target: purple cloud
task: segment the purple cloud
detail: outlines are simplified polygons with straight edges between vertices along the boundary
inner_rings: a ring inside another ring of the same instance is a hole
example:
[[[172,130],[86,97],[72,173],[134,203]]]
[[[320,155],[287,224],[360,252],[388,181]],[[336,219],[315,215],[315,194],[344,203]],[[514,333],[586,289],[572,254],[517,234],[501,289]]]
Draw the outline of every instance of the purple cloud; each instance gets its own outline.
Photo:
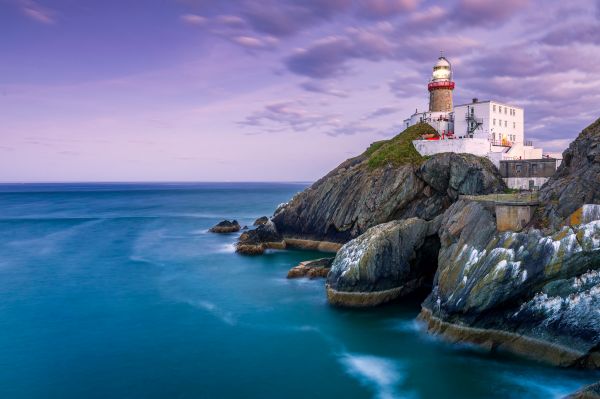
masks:
[[[36,2],[32,0],[23,0],[19,2],[21,7],[21,11],[29,18],[37,22],[44,24],[50,25],[56,23],[56,13],[48,8],[42,6]]]
[[[515,15],[519,11],[529,4],[529,0],[505,0],[501,1],[479,0],[459,0],[452,16],[453,22],[460,24],[477,25],[487,25],[500,23],[504,22]]]
[[[416,9],[420,1],[418,0],[365,0],[358,2],[357,11],[360,15],[369,18],[380,19],[387,18]]]

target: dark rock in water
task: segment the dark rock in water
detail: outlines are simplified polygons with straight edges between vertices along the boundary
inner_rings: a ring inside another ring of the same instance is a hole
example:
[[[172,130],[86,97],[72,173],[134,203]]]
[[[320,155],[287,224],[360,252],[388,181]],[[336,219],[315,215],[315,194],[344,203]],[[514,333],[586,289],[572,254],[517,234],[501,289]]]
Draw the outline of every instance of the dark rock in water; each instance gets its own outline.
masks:
[[[565,219],[584,204],[600,204],[600,118],[596,122],[584,129],[563,154],[563,161],[556,173],[540,190],[540,200],[545,204],[538,214],[538,223],[542,226],[558,227]]]
[[[298,265],[289,270],[287,277],[288,279],[295,278],[307,277],[311,279],[322,277],[322,278],[326,277],[330,270],[331,265],[334,259],[333,257],[329,258],[323,258],[314,260],[304,261]]]
[[[268,221],[267,223],[259,226],[255,229],[242,233],[236,245],[236,252],[245,255],[261,255],[266,249],[271,248],[281,249],[285,248],[285,244],[272,221]]]
[[[225,220],[223,220],[216,225],[209,229],[210,232],[217,233],[227,233],[238,232],[241,228],[239,224],[236,220],[231,221]]]
[[[328,299],[331,304],[342,306],[361,307],[378,305],[411,293],[433,279],[437,264],[437,240],[428,242],[427,238],[435,234],[435,223],[416,218],[389,222],[371,228],[363,234],[345,244],[337,254],[327,279],[327,289]]]
[[[600,306],[600,220],[565,228],[547,236],[535,229],[520,233],[510,232],[499,233],[495,230],[493,214],[480,203],[461,200],[450,207],[444,215],[439,232],[441,247],[438,258],[438,267],[432,292],[424,303],[422,317],[427,320],[432,331],[442,333],[455,341],[471,341],[495,348],[502,348],[565,366],[600,367],[600,314],[596,311]]]
[[[255,220],[253,224],[254,226],[258,226],[266,224],[269,220],[270,219],[266,216],[263,216]]]
[[[583,388],[580,390],[566,397],[565,399],[600,399],[600,382],[593,384]]]
[[[368,152],[355,158],[349,159],[287,203],[277,209],[272,219],[283,236],[344,243],[358,236],[371,227],[393,220],[417,217],[426,220],[431,220],[441,213],[462,194],[484,194],[503,191],[507,188],[497,170],[488,159],[468,154],[437,154],[418,164],[395,165],[390,163],[377,168],[370,168]]]

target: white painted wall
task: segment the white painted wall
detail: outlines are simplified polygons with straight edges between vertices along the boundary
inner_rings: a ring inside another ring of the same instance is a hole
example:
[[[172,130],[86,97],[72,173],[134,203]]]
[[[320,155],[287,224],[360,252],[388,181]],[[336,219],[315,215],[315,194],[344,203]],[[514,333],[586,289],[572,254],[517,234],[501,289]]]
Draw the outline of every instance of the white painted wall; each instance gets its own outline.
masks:
[[[533,185],[537,188],[541,187],[545,183],[548,181],[549,177],[512,177],[508,178],[503,178],[508,187],[512,189],[516,189],[529,190],[529,181],[532,180],[534,181]]]
[[[504,139],[512,143],[524,143],[524,110],[518,107],[493,101],[480,102],[461,105],[454,107],[454,129],[456,137],[464,137],[467,133],[467,123],[466,118],[469,108],[474,108],[474,113],[476,118],[482,119],[483,124],[479,129],[475,131],[474,137],[488,138],[500,142]]]
[[[413,144],[419,153],[424,156],[429,156],[438,153],[448,152],[461,153],[468,153],[480,156],[487,156],[489,149],[489,143],[486,139],[476,138],[470,139],[459,139],[437,140],[417,140],[413,141]]]

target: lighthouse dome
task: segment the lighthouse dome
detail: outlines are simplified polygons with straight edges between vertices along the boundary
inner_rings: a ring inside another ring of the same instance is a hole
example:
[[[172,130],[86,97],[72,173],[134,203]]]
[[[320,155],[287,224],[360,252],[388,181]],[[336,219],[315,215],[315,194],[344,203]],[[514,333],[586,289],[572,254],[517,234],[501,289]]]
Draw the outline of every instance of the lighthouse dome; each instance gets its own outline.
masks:
[[[451,65],[449,61],[444,57],[440,56],[437,61],[433,68],[432,81],[447,80],[452,80],[452,74]]]

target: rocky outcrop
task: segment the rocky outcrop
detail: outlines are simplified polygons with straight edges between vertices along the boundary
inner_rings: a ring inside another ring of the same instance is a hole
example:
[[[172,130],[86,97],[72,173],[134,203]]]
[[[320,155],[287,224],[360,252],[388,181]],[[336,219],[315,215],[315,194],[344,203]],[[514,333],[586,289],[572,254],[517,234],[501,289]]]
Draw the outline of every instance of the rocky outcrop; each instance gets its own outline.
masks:
[[[357,307],[374,306],[390,301],[413,292],[432,280],[437,264],[437,240],[435,239],[436,221],[429,222],[417,217],[405,220],[389,222],[370,228],[367,232],[345,244],[337,254],[327,279],[327,294],[329,302],[334,305]]]
[[[444,215],[439,232],[441,247],[438,258],[438,268],[431,293],[423,304],[422,318],[427,321],[432,332],[441,333],[453,340],[475,342],[491,348],[502,348],[564,366],[600,367],[600,313],[595,311],[600,305],[600,221],[565,227],[551,235],[546,235],[535,229],[519,233],[512,232],[498,233],[494,227],[493,213],[480,203],[460,201],[451,206]]]
[[[287,203],[277,209],[272,219],[282,236],[343,243],[357,237],[371,227],[393,220],[415,217],[430,221],[441,213],[462,194],[482,194],[506,190],[506,186],[495,168],[489,160],[468,154],[445,153],[432,156],[421,164],[385,165],[374,169],[369,166],[369,157],[365,154],[348,160]]]
[[[576,139],[563,154],[563,161],[556,173],[540,190],[540,199],[544,204],[538,215],[538,224],[543,227],[556,228],[562,224],[565,219],[584,204],[600,204],[600,118],[596,122],[584,129]]]
[[[223,220],[216,225],[209,229],[210,232],[215,233],[229,233],[236,232],[240,231],[241,227],[237,221],[235,220],[231,221],[225,220]]]
[[[321,277],[322,278],[327,277],[331,267],[334,258],[330,257],[331,258],[323,258],[319,259],[300,262],[300,264],[296,266],[289,270],[287,277],[289,279],[305,277],[312,279]]]
[[[240,235],[238,242],[236,244],[236,252],[245,255],[258,255],[263,254],[265,250],[270,248],[277,249],[284,249],[286,245],[272,221],[268,221],[264,224],[259,226],[255,229],[246,231]]]
[[[587,386],[567,397],[564,399],[600,399],[600,382]]]
[[[266,224],[269,220],[270,219],[266,216],[263,216],[258,218],[254,221],[253,226],[258,226]]]

